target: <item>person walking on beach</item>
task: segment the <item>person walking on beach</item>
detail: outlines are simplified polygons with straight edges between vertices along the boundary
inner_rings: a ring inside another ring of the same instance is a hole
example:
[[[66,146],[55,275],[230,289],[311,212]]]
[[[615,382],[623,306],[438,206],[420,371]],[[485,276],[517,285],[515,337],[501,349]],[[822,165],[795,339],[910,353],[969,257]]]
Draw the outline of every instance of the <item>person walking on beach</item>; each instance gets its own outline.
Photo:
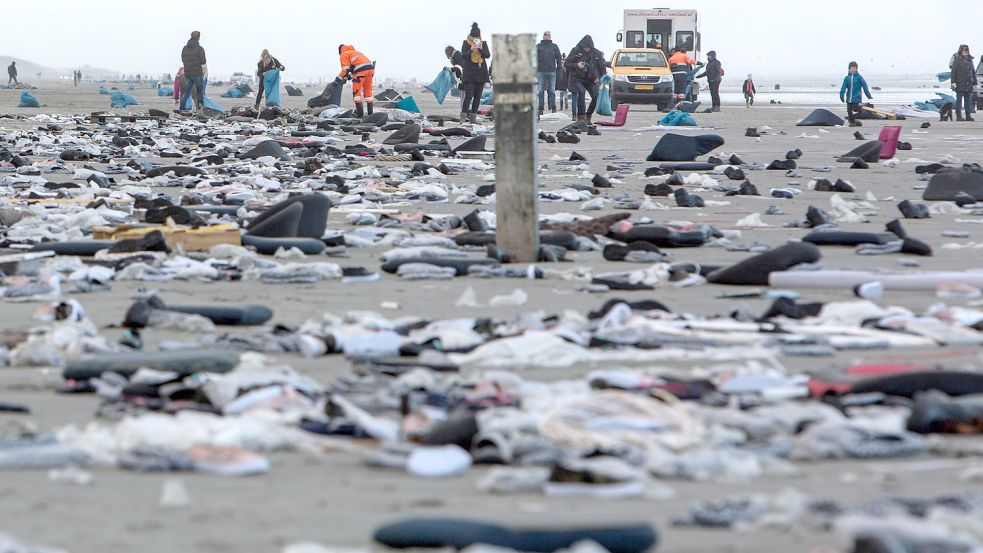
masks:
[[[685,99],[686,89],[688,83],[690,70],[692,72],[692,66],[696,65],[696,60],[689,56],[684,48],[678,46],[668,61],[673,76],[674,86],[674,98],[677,103]]]
[[[8,68],[8,86],[12,82],[15,84],[19,84],[17,78],[17,74],[16,62],[12,61]]]
[[[756,89],[753,80],[752,74],[748,74],[747,77],[742,86],[742,90],[744,95],[747,109],[753,106],[754,101],[754,97],[756,94]]]
[[[973,94],[978,82],[974,60],[968,45],[962,44],[959,49],[951,65],[951,88],[956,94],[955,108],[957,121],[976,121],[972,116],[973,102]],[[964,109],[966,117],[962,115]]]
[[[452,46],[450,45],[445,47],[445,55],[451,64],[448,68],[454,75],[458,83],[457,87],[460,92],[460,101],[461,123],[466,119],[466,111],[464,102],[465,98],[463,82],[462,80],[463,74],[463,66],[465,62],[463,54]]]
[[[280,71],[284,71],[285,67],[274,57],[266,49],[261,52],[261,56],[257,65],[258,89],[254,109],[258,111],[264,91],[264,77],[267,72],[274,69]]]
[[[360,119],[366,113],[363,109],[363,103],[366,104],[365,108],[370,116],[373,112],[374,98],[372,89],[375,65],[367,56],[357,50],[351,45],[340,44],[338,48],[339,58],[341,69],[334,82],[336,86],[342,86],[346,80],[352,80],[352,90],[355,107],[355,116]]]
[[[200,44],[200,31],[193,31],[190,38],[182,50],[181,55],[185,80],[182,90],[180,108],[186,105],[191,94],[192,88],[197,89],[194,99],[196,111],[203,107],[204,97],[205,80],[207,77],[207,62],[204,48]]]
[[[477,123],[477,114],[485,84],[490,82],[490,72],[487,60],[492,57],[487,42],[482,40],[479,26],[476,22],[471,25],[470,33],[463,42],[461,50],[464,60],[462,81],[464,93],[464,106],[466,118],[472,123]]]
[[[861,104],[864,93],[868,99],[873,99],[865,79],[859,74],[857,62],[851,61],[848,67],[848,73],[845,77],[842,84],[839,96],[841,101],[847,103],[847,113],[850,127],[860,126],[860,123],[856,121],[856,115],[861,112]]]
[[[707,53],[708,61],[704,69],[704,75],[707,79],[712,102],[711,112],[719,112],[721,103],[720,100],[719,90],[724,71],[720,62],[717,58],[715,50]]]
[[[592,116],[595,111],[598,98],[598,80],[606,71],[604,63],[603,53],[595,48],[591,35],[585,35],[571,51],[568,55],[564,64],[568,72],[569,86],[573,96],[572,104],[576,120],[583,120],[592,123]],[[586,103],[586,96],[589,92],[592,99],[588,107]]]
[[[567,107],[567,100],[569,83],[568,72],[565,66],[566,56],[564,52],[561,56],[561,61],[557,68],[556,79],[556,90],[559,95],[559,105],[561,110],[565,110]]]
[[[537,44],[538,92],[538,112],[541,117],[544,111],[544,95],[548,97],[548,105],[552,113],[556,113],[556,89],[557,73],[563,62],[562,56],[559,48],[551,39],[551,31],[545,31],[541,42]]]

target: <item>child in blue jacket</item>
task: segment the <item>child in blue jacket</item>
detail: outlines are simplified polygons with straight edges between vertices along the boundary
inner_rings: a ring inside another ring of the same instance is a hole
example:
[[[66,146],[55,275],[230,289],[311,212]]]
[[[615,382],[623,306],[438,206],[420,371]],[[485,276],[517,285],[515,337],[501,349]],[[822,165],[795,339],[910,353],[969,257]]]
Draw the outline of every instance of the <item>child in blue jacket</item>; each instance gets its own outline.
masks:
[[[843,81],[839,95],[841,102],[846,102],[848,119],[851,127],[861,126],[856,120],[856,116],[861,110],[860,105],[863,99],[862,94],[866,94],[867,99],[873,99],[865,79],[858,73],[858,63],[852,60],[848,67],[848,73]]]

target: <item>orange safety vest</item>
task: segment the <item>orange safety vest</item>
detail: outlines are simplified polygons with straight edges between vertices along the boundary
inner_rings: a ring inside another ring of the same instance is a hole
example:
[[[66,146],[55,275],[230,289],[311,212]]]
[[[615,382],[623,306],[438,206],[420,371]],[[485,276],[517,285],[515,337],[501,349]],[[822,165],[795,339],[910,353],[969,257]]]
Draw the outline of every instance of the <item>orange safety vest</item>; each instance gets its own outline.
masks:
[[[341,70],[338,76],[340,78],[344,78],[350,75],[373,68],[372,62],[363,54],[350,45],[346,45],[341,48],[340,57]]]

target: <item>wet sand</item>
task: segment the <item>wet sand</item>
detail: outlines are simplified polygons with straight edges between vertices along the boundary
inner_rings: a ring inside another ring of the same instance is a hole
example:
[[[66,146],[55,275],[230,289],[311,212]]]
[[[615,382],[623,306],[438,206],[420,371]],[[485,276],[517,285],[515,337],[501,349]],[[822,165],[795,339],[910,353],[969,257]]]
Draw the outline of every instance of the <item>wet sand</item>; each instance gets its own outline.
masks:
[[[77,552],[276,551],[288,543],[309,540],[328,545],[362,546],[378,524],[406,515],[452,515],[522,524],[653,521],[661,532],[660,552],[735,551],[800,551],[837,543],[836,537],[806,529],[745,533],[673,528],[669,523],[694,501],[795,488],[807,494],[856,502],[885,491],[932,496],[965,489],[950,468],[911,472],[902,469],[912,461],[842,462],[798,465],[799,474],[739,484],[666,482],[675,492],[673,499],[604,500],[547,498],[540,495],[488,496],[473,488],[485,469],[473,469],[460,478],[433,482],[364,467],[350,454],[271,454],[272,470],[264,476],[234,479],[189,474],[159,475],[97,469],[93,486],[83,487],[49,481],[43,472],[5,472],[0,479],[0,532]],[[877,213],[868,223],[841,225],[843,229],[882,232],[885,223],[900,216],[898,200],[922,200],[912,158],[934,161],[947,154],[968,162],[982,162],[983,123],[933,123],[924,135],[914,133],[923,120],[867,121],[860,130],[872,141],[885,124],[899,124],[914,150],[898,153],[898,168],[872,164],[870,170],[851,170],[833,159],[859,144],[849,128],[799,128],[794,126],[813,106],[724,106],[721,113],[696,115],[697,122],[728,141],[714,155],[737,153],[746,161],[767,163],[798,147],[803,151],[799,166],[833,166],[832,173],[816,173],[801,167],[802,178],[788,179],[782,171],[751,171],[748,176],[763,194],[796,180],[802,193],[791,200],[763,197],[727,197],[711,191],[696,192],[706,199],[729,204],[701,209],[674,208],[632,212],[633,219],[645,216],[662,221],[691,221],[733,230],[737,220],[775,204],[785,214],[761,216],[771,227],[743,231],[742,243],[761,242],[775,247],[808,231],[782,228],[787,221],[803,219],[808,204],[828,209],[831,194],[805,189],[810,177],[852,180],[862,201],[872,192]],[[353,309],[379,311],[388,316],[419,315],[434,318],[486,315],[503,317],[525,312],[558,313],[567,308],[586,313],[612,298],[659,299],[675,311],[702,315],[725,314],[744,303],[760,314],[771,301],[758,299],[714,299],[719,294],[741,288],[712,285],[650,291],[591,294],[575,291],[582,283],[559,280],[483,280],[460,278],[447,282],[406,282],[385,273],[377,283],[320,282],[314,285],[268,285],[240,282],[113,282],[113,291],[76,296],[105,335],[116,337],[120,331],[106,326],[120,323],[134,291],[156,287],[162,298],[191,303],[258,302],[275,308],[274,322],[295,326],[326,312],[340,314]],[[0,426],[28,422],[43,430],[91,421],[99,400],[92,396],[58,396],[52,390],[61,382],[57,369],[1,369],[0,401],[26,403],[34,410],[30,417],[0,414]],[[600,137],[583,136],[580,145],[539,144],[540,164],[576,150],[588,158],[593,171],[605,173],[605,156],[616,154],[629,161],[642,161],[664,132],[635,132],[662,117],[652,106],[633,106],[625,128],[605,130]],[[917,258],[925,269],[962,270],[981,267],[979,249],[945,249],[947,243],[983,242],[981,225],[954,222],[968,215],[935,215],[929,220],[904,220],[908,233],[933,246],[935,257]],[[956,367],[980,367],[983,354],[969,347],[930,350],[844,351],[834,358],[780,358],[792,372],[860,363],[913,360]],[[108,109],[109,97],[95,93],[98,86],[38,83],[39,110],[13,108],[21,91],[0,90],[0,111],[24,116],[39,113],[83,113]],[[857,256],[851,248],[822,248],[825,268],[896,269],[899,255]],[[457,308],[453,302],[470,286],[481,301],[522,287],[530,301],[520,307],[481,309]],[[350,366],[339,356],[311,359],[277,356],[325,384]],[[675,260],[721,265],[741,260],[749,254],[705,247],[670,250]],[[163,481],[174,476],[184,481],[194,501],[180,512],[161,509],[157,503]],[[887,292],[878,304],[903,306],[918,312],[939,301],[933,292]],[[36,303],[3,303],[0,329],[31,327]],[[575,253],[575,262],[558,267],[591,266],[596,272],[634,270],[642,265],[606,262],[596,253]],[[351,258],[326,260],[378,270],[381,248],[350,249]],[[130,109],[144,114],[147,107],[171,110],[172,103],[148,88],[130,92],[145,104]],[[556,379],[582,376],[590,367],[523,371],[527,379]],[[411,89],[425,113],[457,113],[456,98],[438,107],[430,94]],[[849,290],[802,290],[804,301],[848,301],[854,298]],[[476,206],[451,204],[419,204],[399,210],[466,214]],[[635,176],[605,192],[641,198],[646,179]],[[540,202],[540,213],[572,212],[595,216],[611,210],[581,212],[579,203]],[[588,180],[553,169],[543,181],[547,188]],[[148,347],[162,340],[194,340],[187,333],[147,331]],[[302,107],[317,90],[305,88],[302,99],[281,95],[286,107]],[[760,140],[744,137],[745,127],[772,127]],[[344,213],[331,212],[328,228],[347,228]],[[21,128],[27,123],[0,118],[0,129]],[[969,238],[944,238],[944,230],[968,231]],[[214,98],[226,107],[251,101]],[[382,301],[399,303],[398,311],[382,309]],[[474,176],[450,181],[475,184]],[[559,124],[542,124],[543,129],[555,132]]]

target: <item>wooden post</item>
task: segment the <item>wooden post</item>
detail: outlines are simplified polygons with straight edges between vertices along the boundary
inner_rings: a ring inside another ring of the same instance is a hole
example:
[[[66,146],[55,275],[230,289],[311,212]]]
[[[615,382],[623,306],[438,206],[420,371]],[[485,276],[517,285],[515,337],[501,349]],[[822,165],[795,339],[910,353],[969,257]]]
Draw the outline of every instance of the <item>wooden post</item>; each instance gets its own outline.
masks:
[[[537,209],[537,187],[535,103],[534,89],[536,81],[535,35],[531,34],[493,35],[494,100],[496,183],[496,241],[498,246],[512,253],[522,262],[534,262],[538,259],[539,239],[539,225]]]

